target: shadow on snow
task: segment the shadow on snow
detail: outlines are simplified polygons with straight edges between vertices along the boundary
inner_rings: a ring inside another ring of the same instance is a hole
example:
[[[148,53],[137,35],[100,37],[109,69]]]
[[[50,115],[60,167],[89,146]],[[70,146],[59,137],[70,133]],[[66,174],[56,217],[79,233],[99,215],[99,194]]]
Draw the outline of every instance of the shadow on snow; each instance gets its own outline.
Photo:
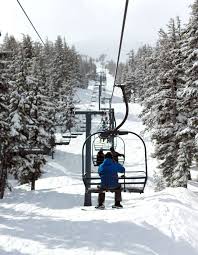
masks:
[[[37,242],[45,246],[46,249],[51,250],[55,250],[61,248],[66,250],[73,249],[79,249],[87,247],[91,251],[102,251],[100,250],[120,252],[127,255],[145,255],[143,254],[152,255],[156,254],[165,255],[173,255],[177,254],[184,255],[188,254],[197,255],[197,253],[188,243],[183,240],[179,241],[168,237],[154,227],[146,223],[142,223],[142,225],[137,225],[133,223],[125,221],[121,222],[107,222],[103,220],[83,221],[79,221],[57,220],[41,216],[40,219],[31,218],[31,222],[29,219],[18,219],[15,211],[13,211],[11,216],[16,216],[13,220],[3,217],[4,224],[10,229],[1,228],[0,233],[3,235],[7,235]],[[1,250],[1,254],[10,255],[20,255],[24,254],[16,251],[8,252]],[[10,208],[9,211],[11,213]]]

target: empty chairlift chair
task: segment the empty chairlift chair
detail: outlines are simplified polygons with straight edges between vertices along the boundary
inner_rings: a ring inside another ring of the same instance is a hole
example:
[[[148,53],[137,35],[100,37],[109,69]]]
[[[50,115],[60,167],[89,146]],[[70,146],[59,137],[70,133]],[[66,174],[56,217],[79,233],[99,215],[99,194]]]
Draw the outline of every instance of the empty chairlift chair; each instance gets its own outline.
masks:
[[[60,134],[56,134],[55,143],[55,145],[69,145],[71,138],[71,137],[70,133],[66,133],[62,134],[58,133]]]

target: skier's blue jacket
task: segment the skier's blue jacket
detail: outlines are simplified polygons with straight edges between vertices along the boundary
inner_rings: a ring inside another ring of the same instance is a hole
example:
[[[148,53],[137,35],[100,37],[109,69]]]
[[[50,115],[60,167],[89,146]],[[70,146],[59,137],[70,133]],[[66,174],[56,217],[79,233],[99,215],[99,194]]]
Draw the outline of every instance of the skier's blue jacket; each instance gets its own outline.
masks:
[[[99,166],[98,171],[99,174],[101,178],[101,188],[107,189],[105,188],[112,189],[119,187],[120,185],[118,182],[118,172],[123,173],[125,172],[125,168],[120,164],[116,162],[109,158],[106,158],[103,163]]]

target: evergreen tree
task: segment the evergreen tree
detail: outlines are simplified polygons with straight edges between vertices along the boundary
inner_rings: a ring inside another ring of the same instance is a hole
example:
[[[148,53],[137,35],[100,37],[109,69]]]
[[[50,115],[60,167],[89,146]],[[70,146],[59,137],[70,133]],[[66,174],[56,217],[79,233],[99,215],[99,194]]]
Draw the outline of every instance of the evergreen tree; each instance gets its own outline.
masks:
[[[182,104],[182,108],[183,116],[185,116],[185,121],[183,127],[181,131],[181,136],[185,137],[185,145],[184,154],[187,150],[188,158],[188,164],[190,164],[192,160],[193,156],[198,160],[198,150],[195,144],[195,137],[198,132],[198,99],[197,101],[198,95],[198,79],[197,75],[198,71],[198,33],[197,35],[198,27],[198,0],[196,0],[192,6],[192,11],[191,16],[189,22],[186,27],[184,32],[184,36],[182,52],[183,53],[184,61],[185,77],[186,81],[185,85],[179,94]]]
[[[9,116],[10,124],[10,130],[11,150],[13,155],[15,155],[12,160],[13,167],[11,171],[15,176],[15,177],[19,179],[26,163],[26,159],[24,153],[25,148],[27,148],[28,140],[29,135],[27,126],[29,122],[31,122],[30,118],[28,114],[30,110],[29,103],[27,99],[28,98],[27,91],[28,86],[26,82],[26,76],[27,70],[23,70],[26,65],[24,65],[24,57],[22,53],[22,47],[20,47],[17,55],[15,56],[15,60],[13,64],[15,73],[11,91],[10,100],[9,110],[10,110]]]
[[[183,84],[182,78],[181,80],[178,72],[182,72],[180,65],[181,65],[180,50],[181,33],[178,20],[178,26],[175,25],[175,21],[171,18],[168,28],[168,33],[165,33],[162,29],[160,32],[160,42],[159,63],[159,71],[158,82],[159,86],[157,95],[158,95],[157,99],[158,103],[157,108],[156,123],[155,132],[153,133],[153,137],[156,141],[155,156],[161,160],[159,167],[162,171],[164,177],[168,186],[182,186],[186,188],[189,171],[184,165],[181,173],[181,168],[178,173],[177,168],[179,158],[178,153],[179,145],[180,141],[178,138],[177,134],[180,127],[180,121],[178,117],[178,108],[177,91]],[[182,174],[181,175],[180,182],[177,174]],[[175,180],[179,182],[176,185]]]
[[[79,64],[79,69],[80,75],[79,77],[80,81],[78,85],[79,87],[86,88],[88,87],[88,84],[89,80],[96,80],[96,65],[94,63],[93,59],[83,55],[84,56],[78,56]]]
[[[144,99],[141,103],[143,107],[143,109],[140,115],[143,121],[143,124],[146,126],[145,131],[147,130],[151,133],[151,135],[154,130],[156,122],[157,107],[158,101],[156,100],[156,96],[158,87],[158,83],[157,79],[159,72],[158,60],[159,52],[159,46],[156,46],[149,58],[147,58],[147,63],[146,61],[147,69],[147,74],[143,82],[144,82],[144,95],[140,98]]]
[[[9,36],[7,33],[4,38],[4,39],[3,43],[2,48],[4,52],[16,52],[16,51],[18,47],[18,43],[14,37],[15,36]]]
[[[180,21],[178,18],[176,25],[174,20],[171,18],[168,28],[168,32],[160,31],[160,37],[158,45],[155,50],[146,61],[142,63],[149,68],[143,81],[141,92],[144,108],[142,113],[143,121],[152,132],[152,138],[155,142],[155,151],[154,156],[158,158],[160,161],[159,167],[161,170],[167,186],[181,186],[186,187],[189,173],[189,154],[184,154],[188,150],[184,149],[185,139],[179,134],[183,126],[184,118],[181,118],[181,108],[182,104],[177,92],[183,89],[185,83],[184,74],[184,70],[182,64],[183,60],[181,52],[181,32]],[[184,159],[185,164],[181,163]]]
[[[9,61],[6,59],[10,57],[8,56],[8,52],[1,52],[0,55],[0,198],[3,198],[5,189],[6,187],[7,171],[9,159],[8,147],[9,143],[9,124],[8,120],[9,112],[8,106],[9,102],[9,85],[7,77],[8,66],[7,68]]]
[[[17,54],[14,62],[15,72],[11,93],[10,108],[10,120],[11,130],[10,134],[12,150],[12,160],[13,166],[11,171],[20,182],[20,183],[24,183],[29,182],[34,183],[35,179],[35,175],[37,173],[35,169],[39,164],[35,150],[33,153],[33,148],[32,144],[36,143],[34,142],[32,136],[32,125],[34,121],[32,117],[32,111],[34,111],[34,106],[32,102],[31,98],[34,92],[31,81],[30,77],[31,67],[33,62],[34,52],[32,42],[29,36],[24,36],[23,41],[19,48],[18,54]]]
[[[65,130],[70,129],[75,125],[74,98],[74,89],[81,83],[80,57],[77,53],[74,47],[70,48],[59,36],[54,44],[47,41],[44,47],[38,43],[34,43],[29,36],[24,36],[22,42],[16,41],[14,37],[6,35],[4,42],[1,48],[7,53],[9,53],[9,62],[7,70],[2,71],[0,62],[1,81],[0,79],[0,95],[1,93],[0,107],[1,123],[0,121],[1,134],[0,138],[1,144],[6,146],[1,147],[1,155],[6,155],[7,157],[5,161],[10,163],[5,167],[22,183],[31,182],[33,190],[35,187],[35,180],[42,174],[42,167],[45,162],[43,154],[47,153],[54,144],[54,134],[57,123],[57,119],[60,119],[60,123]],[[82,61],[82,66],[85,62],[85,66],[83,75],[87,80],[94,76],[96,67],[92,59],[90,57],[87,62]],[[0,158],[2,166],[4,156]],[[6,60],[3,60],[4,65]]]
[[[112,60],[109,61],[108,60],[105,66],[105,67],[109,72],[109,74],[112,74],[110,75],[115,76],[116,63]]]
[[[133,50],[132,50],[129,55],[129,59],[127,64],[125,68],[125,72],[126,72],[124,79],[125,91],[129,102],[132,98],[132,100],[134,103],[138,96],[138,88],[136,82],[136,75],[135,77],[136,65],[135,54]]]

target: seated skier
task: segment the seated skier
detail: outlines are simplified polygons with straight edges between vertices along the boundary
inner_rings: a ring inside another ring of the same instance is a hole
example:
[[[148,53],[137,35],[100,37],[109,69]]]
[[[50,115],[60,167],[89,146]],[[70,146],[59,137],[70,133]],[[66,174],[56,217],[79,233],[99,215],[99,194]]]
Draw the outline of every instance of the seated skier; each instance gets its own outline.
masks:
[[[118,162],[118,157],[121,156],[124,158],[125,157],[124,154],[119,153],[116,151],[115,150],[112,146],[110,149],[110,153],[112,154],[113,158],[114,161],[117,162]]]
[[[105,200],[105,192],[102,191],[109,190],[115,192],[115,204],[111,207],[116,208],[120,208],[124,207],[120,204],[121,200],[121,186],[118,182],[118,172],[123,173],[125,172],[125,168],[120,164],[114,161],[113,160],[112,154],[108,151],[105,156],[105,160],[104,161],[99,167],[98,172],[100,176],[101,180],[101,184],[100,185],[101,191],[98,196],[98,205],[95,207],[98,209],[103,209],[105,208],[104,204]]]
[[[97,164],[96,165],[98,166],[103,163],[105,155],[104,156],[103,149],[102,148],[98,151],[97,156],[96,162]]]

